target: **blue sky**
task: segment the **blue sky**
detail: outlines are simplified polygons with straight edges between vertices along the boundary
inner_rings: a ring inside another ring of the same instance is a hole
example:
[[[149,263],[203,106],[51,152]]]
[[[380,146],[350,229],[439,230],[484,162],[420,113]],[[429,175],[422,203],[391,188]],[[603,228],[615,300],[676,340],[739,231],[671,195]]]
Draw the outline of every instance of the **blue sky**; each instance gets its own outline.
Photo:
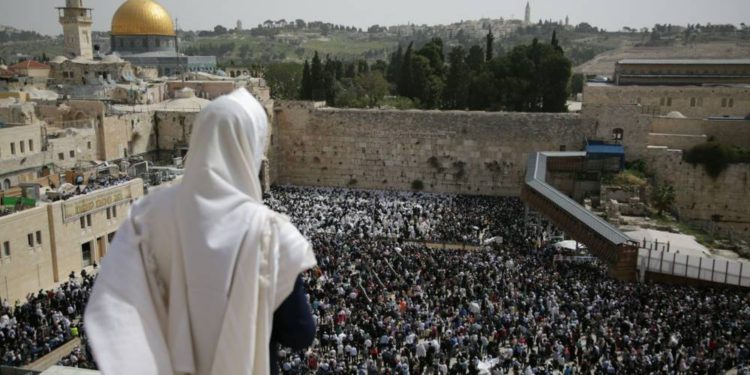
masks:
[[[425,24],[441,24],[471,19],[487,18],[523,18],[525,0],[387,0],[370,1],[340,0],[251,0],[158,0],[185,29],[209,29],[218,24],[233,26],[239,18],[247,28],[267,20],[294,19],[317,20],[366,28],[372,24],[389,25],[410,23]],[[750,23],[750,0],[536,0],[531,2],[533,20],[544,19],[561,20],[568,14],[573,24],[584,21],[609,30],[618,30],[624,26],[637,27],[651,26],[656,23],[686,24],[691,23]],[[45,34],[60,34],[61,30],[54,7],[63,5],[65,0],[0,0],[0,24],[23,29],[32,29]],[[112,15],[123,0],[84,0],[86,6],[94,8],[94,30],[108,31]]]

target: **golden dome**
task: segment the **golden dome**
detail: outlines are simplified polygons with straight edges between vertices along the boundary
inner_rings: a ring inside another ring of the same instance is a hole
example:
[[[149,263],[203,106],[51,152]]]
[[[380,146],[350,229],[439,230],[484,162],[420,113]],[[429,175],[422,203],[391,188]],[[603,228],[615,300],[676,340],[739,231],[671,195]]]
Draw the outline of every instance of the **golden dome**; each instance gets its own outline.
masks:
[[[170,15],[161,5],[152,0],[128,0],[120,6],[113,16],[112,23],[111,34],[116,36],[139,35],[150,35],[175,36],[175,28]]]

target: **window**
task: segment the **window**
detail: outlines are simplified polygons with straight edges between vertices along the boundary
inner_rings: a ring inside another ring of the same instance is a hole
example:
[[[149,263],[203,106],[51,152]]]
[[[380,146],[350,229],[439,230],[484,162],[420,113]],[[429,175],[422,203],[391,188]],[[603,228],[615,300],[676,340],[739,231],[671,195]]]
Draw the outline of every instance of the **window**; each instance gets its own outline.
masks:
[[[25,151],[25,142],[23,141],[19,141],[19,145],[20,153],[24,153]]]
[[[29,233],[27,236],[27,240],[29,247],[33,247],[34,245],[34,237],[33,233]]]
[[[58,153],[58,159],[60,160],[64,160],[64,153]]]
[[[75,156],[75,152],[74,150],[70,150],[69,153],[70,158],[74,158]]]
[[[41,231],[36,231],[36,241],[37,245],[41,245],[42,243],[42,235]]]
[[[87,148],[90,149],[91,149],[92,145],[91,147],[91,141],[88,141],[87,144]]]
[[[33,140],[29,139],[28,142],[29,147],[29,151],[31,152],[35,151],[33,149]]]
[[[3,244],[3,256],[8,257],[12,256],[11,255],[10,241],[5,241]]]
[[[623,136],[624,132],[622,128],[614,128],[612,132],[612,139],[617,141],[621,141],[623,138]]]
[[[117,208],[116,206],[112,206],[112,215],[113,217],[117,217]]]
[[[81,216],[80,219],[80,223],[81,229],[85,229],[86,227],[86,221],[85,217]]]
[[[668,98],[667,99],[667,106],[672,106],[672,98],[670,97]]]
[[[10,143],[11,153],[13,155],[15,155],[16,152],[15,147],[15,143],[13,142]]]
[[[660,99],[660,106],[664,106],[665,104],[665,98],[663,97],[661,98]]]
[[[732,108],[734,105],[734,99],[732,98],[730,98],[728,103],[728,107]]]
[[[114,238],[116,232],[112,232],[107,235],[107,239],[108,243],[111,243]]]
[[[87,214],[89,215],[86,215],[86,220],[87,226],[91,227],[92,225],[92,219],[91,214]]]
[[[691,98],[690,101],[690,107],[695,107],[696,105],[696,100],[695,98]]]
[[[722,109],[723,108],[727,107],[727,100],[726,98],[722,98],[721,105]]]
[[[109,207],[107,208],[106,209],[106,216],[108,220],[111,219],[111,208]]]
[[[560,145],[559,147],[559,151],[566,151],[566,145]]]
[[[83,265],[83,267],[91,266],[92,262],[91,243],[87,242],[82,244],[81,246]]]

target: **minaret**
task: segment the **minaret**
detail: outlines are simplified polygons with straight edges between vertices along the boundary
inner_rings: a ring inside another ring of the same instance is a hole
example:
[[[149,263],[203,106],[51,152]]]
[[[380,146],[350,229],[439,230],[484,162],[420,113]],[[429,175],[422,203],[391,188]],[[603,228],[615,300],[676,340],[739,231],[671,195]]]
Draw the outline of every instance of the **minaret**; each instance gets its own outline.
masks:
[[[527,0],[527,2],[525,10],[525,17],[524,22],[526,25],[530,25],[531,21],[531,11],[530,4]]]
[[[91,8],[84,8],[81,0],[66,0],[66,7],[58,7],[59,21],[63,25],[64,45],[65,56],[69,58],[79,56],[88,59],[93,59],[92,37],[91,32],[92,21]]]
[[[569,16],[566,16],[565,21],[565,25],[566,27],[569,26]]]

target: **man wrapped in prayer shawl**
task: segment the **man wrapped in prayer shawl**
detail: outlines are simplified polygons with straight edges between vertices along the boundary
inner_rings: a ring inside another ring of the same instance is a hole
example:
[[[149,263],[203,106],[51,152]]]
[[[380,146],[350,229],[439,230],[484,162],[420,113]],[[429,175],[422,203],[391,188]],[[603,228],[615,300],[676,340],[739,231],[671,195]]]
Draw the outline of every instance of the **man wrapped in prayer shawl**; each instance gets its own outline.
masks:
[[[259,174],[268,127],[266,114],[259,102],[243,88],[214,101],[198,115],[191,139],[184,177],[180,184],[150,194],[134,204],[128,217],[120,227],[102,266],[85,313],[85,326],[97,364],[103,374],[185,374],[216,375],[276,373],[275,355],[277,342],[297,349],[309,346],[313,339],[315,328],[299,274],[317,264],[310,244],[286,218],[263,205]]]

